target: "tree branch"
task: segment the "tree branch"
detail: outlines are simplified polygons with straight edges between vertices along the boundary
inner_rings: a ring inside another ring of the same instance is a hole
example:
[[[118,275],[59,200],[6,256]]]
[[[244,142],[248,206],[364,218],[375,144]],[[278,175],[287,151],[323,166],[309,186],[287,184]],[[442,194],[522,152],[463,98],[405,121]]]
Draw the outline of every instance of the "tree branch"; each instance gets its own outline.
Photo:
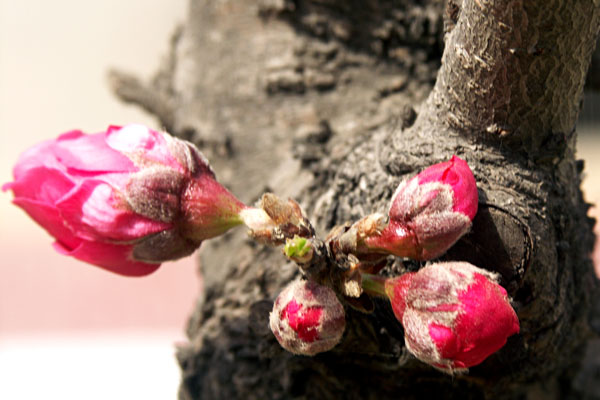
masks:
[[[535,155],[541,146],[570,139],[578,115],[585,77],[600,26],[600,8],[591,1],[566,0],[544,1],[496,0],[464,0],[458,11],[456,26],[446,35],[446,47],[435,87],[428,100],[424,114],[436,118],[451,129],[468,135],[501,140],[503,144]]]

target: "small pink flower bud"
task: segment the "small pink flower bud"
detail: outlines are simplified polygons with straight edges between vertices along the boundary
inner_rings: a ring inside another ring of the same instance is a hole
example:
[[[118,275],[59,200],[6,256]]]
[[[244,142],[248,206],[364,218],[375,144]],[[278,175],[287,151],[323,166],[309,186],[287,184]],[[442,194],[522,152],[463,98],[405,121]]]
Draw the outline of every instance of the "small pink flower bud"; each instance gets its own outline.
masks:
[[[370,250],[382,250],[401,257],[406,257],[418,260],[427,260],[438,257],[444,253],[463,235],[470,229],[472,221],[477,211],[478,197],[475,179],[467,163],[454,155],[449,161],[433,165],[414,177],[401,183],[392,198],[389,214],[389,224],[380,234],[366,238],[365,243]]]
[[[3,186],[4,190],[11,189],[15,197],[14,203],[22,208],[57,240],[53,245],[59,252],[123,275],[139,276],[148,274],[157,269],[162,261],[174,259],[191,254],[204,239],[218,235],[241,221],[237,214],[244,206],[216,181],[207,161],[193,145],[139,125],[122,127],[110,126],[106,132],[86,136],[80,131],[72,131],[33,147],[21,155],[14,169],[14,181]]]
[[[402,324],[405,332],[405,343],[408,350],[420,360],[450,373],[466,369],[482,362],[489,356],[504,346],[508,337],[519,332],[519,322],[516,314],[511,306],[505,290],[497,282],[497,275],[464,262],[433,263],[416,272],[405,274],[397,278],[389,279],[385,282],[385,290],[390,300],[395,315]]]
[[[312,281],[296,280],[287,286],[279,295],[275,301],[273,309],[270,315],[270,328],[283,348],[295,354],[312,355],[330,350],[337,345],[343,334],[345,327],[345,315],[344,308],[331,288],[320,285]]]

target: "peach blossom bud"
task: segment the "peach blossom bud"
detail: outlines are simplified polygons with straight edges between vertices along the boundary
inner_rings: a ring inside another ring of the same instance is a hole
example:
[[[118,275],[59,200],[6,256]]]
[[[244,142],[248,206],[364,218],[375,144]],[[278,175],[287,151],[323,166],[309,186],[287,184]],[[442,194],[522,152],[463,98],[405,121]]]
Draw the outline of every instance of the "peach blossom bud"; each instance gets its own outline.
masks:
[[[508,337],[519,332],[519,322],[516,314],[510,304],[506,291],[497,282],[497,275],[464,262],[433,263],[416,272],[405,274],[397,278],[388,279],[385,283],[385,290],[390,300],[395,315],[405,329],[405,343],[408,350],[420,360],[450,373],[463,370],[481,363],[489,356],[504,346]]]
[[[111,126],[104,132],[88,135],[80,131],[72,131],[37,145],[22,154],[14,168],[14,181],[4,185],[3,190],[12,190],[15,204],[23,209],[56,239],[54,246],[59,252],[123,275],[134,276],[146,275],[156,270],[161,262],[189,255],[206,239],[222,234],[231,227],[242,223],[239,213],[246,207],[217,182],[208,162],[192,144],[140,125],[130,125],[123,127]]]
[[[345,328],[345,315],[344,308],[331,288],[318,284],[312,281],[296,280],[287,286],[279,295],[275,301],[273,309],[270,315],[270,327],[281,346],[292,353],[310,356],[330,350],[339,343]]]
[[[402,257],[406,257],[418,260],[427,260],[438,257],[444,253],[463,235],[470,229],[472,221],[477,211],[478,197],[475,179],[467,163],[454,155],[449,161],[430,166],[415,177],[401,183],[394,194],[389,211],[389,223],[380,234],[367,237],[364,241],[368,249],[384,251]]]

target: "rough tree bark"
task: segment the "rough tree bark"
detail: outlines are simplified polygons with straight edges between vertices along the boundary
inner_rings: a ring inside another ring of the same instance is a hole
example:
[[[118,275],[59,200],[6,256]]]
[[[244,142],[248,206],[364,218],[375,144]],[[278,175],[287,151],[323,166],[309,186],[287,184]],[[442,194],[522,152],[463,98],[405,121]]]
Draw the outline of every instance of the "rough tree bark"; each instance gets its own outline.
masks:
[[[347,331],[335,350],[311,358],[294,356],[281,349],[269,331],[267,321],[272,302],[280,289],[300,272],[285,260],[279,251],[252,244],[240,231],[203,245],[201,266],[205,287],[188,327],[189,344],[180,348],[177,356],[183,371],[180,399],[314,399],[451,398],[526,398],[544,392],[547,399],[584,395],[586,378],[576,374],[590,330],[588,320],[592,294],[597,287],[589,257],[593,244],[592,226],[579,187],[583,164],[574,158],[575,128],[586,74],[600,26],[600,3],[596,0],[451,0],[399,1],[298,0],[191,0],[187,23],[174,35],[171,53],[154,80],[146,83],[119,72],[111,75],[115,91],[123,100],[139,104],[157,116],[170,132],[199,143],[221,180],[246,202],[252,202],[266,190],[298,200],[322,237],[334,225],[355,220],[374,211],[383,211],[400,179],[456,154],[468,161],[476,176],[480,194],[480,209],[471,232],[442,258],[464,260],[500,273],[520,319],[521,330],[503,349],[465,375],[449,377],[414,359],[404,348],[402,329],[385,303],[377,302],[374,314],[363,314],[347,307]],[[394,260],[384,270],[389,274],[420,267],[417,263]]]

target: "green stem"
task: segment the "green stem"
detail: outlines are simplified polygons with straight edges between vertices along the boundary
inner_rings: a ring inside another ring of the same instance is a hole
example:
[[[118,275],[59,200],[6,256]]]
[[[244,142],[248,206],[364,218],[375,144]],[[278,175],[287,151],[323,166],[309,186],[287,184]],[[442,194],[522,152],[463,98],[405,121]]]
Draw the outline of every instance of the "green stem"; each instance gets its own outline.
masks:
[[[383,277],[384,276],[363,273],[361,275],[362,283],[362,287],[367,294],[380,297],[388,297],[385,290],[385,283],[387,278]]]

